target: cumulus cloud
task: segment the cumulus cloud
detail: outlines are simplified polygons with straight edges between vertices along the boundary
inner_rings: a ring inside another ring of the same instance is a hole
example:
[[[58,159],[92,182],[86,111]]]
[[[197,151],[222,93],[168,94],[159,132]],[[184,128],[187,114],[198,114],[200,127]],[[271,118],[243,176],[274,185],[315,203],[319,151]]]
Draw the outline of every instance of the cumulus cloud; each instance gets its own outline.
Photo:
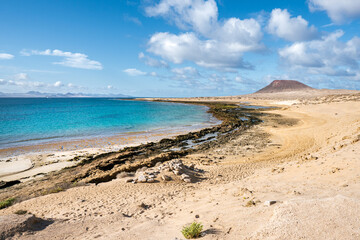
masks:
[[[138,56],[140,60],[144,61],[145,64],[152,67],[162,67],[167,68],[169,67],[168,63],[163,60],[159,60],[148,56],[146,55],[142,52],[140,52]]]
[[[86,54],[79,53],[65,52],[57,49],[53,50],[47,49],[48,50],[40,51],[36,50],[26,51],[22,51],[21,54],[25,56],[38,55],[63,57],[63,61],[58,62],[54,62],[53,64],[57,64],[69,67],[76,68],[87,69],[102,70],[103,68],[101,63],[97,61],[93,60],[90,60]]]
[[[217,24],[218,12],[217,6],[215,0],[202,1],[204,0],[161,0],[157,5],[146,8],[147,15],[152,17],[159,16],[163,17],[173,22],[180,28],[185,30],[188,29],[193,29],[201,34],[206,35],[211,31],[211,27]]]
[[[130,69],[126,69],[122,71],[124,72],[130,76],[142,76],[147,74],[147,73],[134,68],[128,68]]]
[[[58,82],[55,82],[53,86],[56,87],[62,87],[63,85],[61,81],[56,81]]]
[[[313,39],[317,37],[317,29],[313,25],[309,26],[308,22],[304,19],[300,15],[296,17],[292,17],[286,9],[283,10],[279,9],[273,9],[268,23],[267,28],[268,32],[281,38],[285,39],[289,41],[302,41],[309,40]]]
[[[360,59],[360,38],[354,37],[346,42],[339,40],[340,37],[343,36],[344,32],[339,30],[332,33],[327,36],[323,36],[321,40],[314,40],[306,42],[298,42],[279,50],[279,54],[284,64],[293,69],[302,69],[302,70],[312,74],[323,74],[329,76],[342,76],[353,77],[358,80],[360,79],[359,63]]]
[[[325,11],[328,13],[327,14],[334,23],[339,24],[345,23],[360,17],[360,1],[358,0],[341,0],[343,1],[335,0],[309,0],[309,7],[311,11]]]
[[[167,33],[158,33],[153,35],[149,41],[149,46],[148,51],[152,53],[160,56],[168,61],[178,64],[182,63],[185,61],[191,61],[200,66],[225,70],[237,68],[243,68],[252,69],[252,64],[245,62],[242,58],[242,51],[238,50],[243,46],[238,43],[229,44],[216,40],[201,40],[193,33],[186,33],[178,35]]]
[[[6,53],[0,53],[0,59],[13,59],[14,57],[14,55]]]
[[[218,21],[218,11],[217,6],[214,0],[210,0],[206,1],[202,0],[161,0],[160,3],[146,9],[148,16],[158,16],[166,18],[172,21],[181,29],[192,30],[185,33],[178,34],[174,34],[167,32],[162,32],[153,34],[148,42],[148,47],[147,51],[159,56],[168,61],[178,64],[187,61],[194,62],[200,66],[224,70],[229,70],[239,68],[252,68],[251,64],[245,62],[242,58],[244,52],[255,51],[265,48],[261,42],[262,36],[261,27],[259,23],[253,18],[241,20],[237,18],[226,19],[223,21]]]

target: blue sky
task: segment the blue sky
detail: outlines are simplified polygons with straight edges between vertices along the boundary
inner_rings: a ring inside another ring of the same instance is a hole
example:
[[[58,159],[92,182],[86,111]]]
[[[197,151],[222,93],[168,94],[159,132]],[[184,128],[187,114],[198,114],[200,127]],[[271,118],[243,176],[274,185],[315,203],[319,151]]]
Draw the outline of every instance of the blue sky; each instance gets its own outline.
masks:
[[[313,0],[243,1],[217,0],[160,0],[155,1],[109,0],[1,0],[0,8],[0,92],[25,92],[30,91],[53,92],[120,93],[135,96],[210,96],[235,95],[253,92],[276,79],[291,79],[298,80],[318,88],[337,88],[360,89],[360,0]]]

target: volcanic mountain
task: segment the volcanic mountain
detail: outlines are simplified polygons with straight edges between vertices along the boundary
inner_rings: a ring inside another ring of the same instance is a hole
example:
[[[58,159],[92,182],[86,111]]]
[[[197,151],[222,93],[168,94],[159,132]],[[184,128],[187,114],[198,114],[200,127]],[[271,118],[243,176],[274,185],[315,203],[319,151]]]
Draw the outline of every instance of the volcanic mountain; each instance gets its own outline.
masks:
[[[268,93],[285,92],[298,91],[305,90],[309,90],[314,89],[300,82],[293,80],[275,80],[272,82],[267,86],[257,91],[256,93]]]

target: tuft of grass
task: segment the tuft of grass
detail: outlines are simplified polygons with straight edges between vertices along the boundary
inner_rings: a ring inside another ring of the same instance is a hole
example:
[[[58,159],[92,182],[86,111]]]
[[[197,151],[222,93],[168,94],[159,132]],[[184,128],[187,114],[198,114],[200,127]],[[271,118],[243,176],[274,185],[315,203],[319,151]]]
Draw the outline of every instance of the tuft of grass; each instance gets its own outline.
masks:
[[[11,206],[15,200],[15,198],[9,198],[5,200],[0,202],[0,209],[1,209]]]
[[[187,239],[191,239],[200,237],[201,231],[202,233],[203,225],[201,223],[193,222],[193,223],[187,226],[184,226],[181,232],[182,232],[183,236]]]
[[[18,210],[14,212],[15,214],[20,215],[24,215],[28,213],[28,211],[26,210]]]
[[[57,188],[53,188],[49,190],[46,190],[40,193],[43,195],[51,194],[53,193],[57,193],[65,190],[64,188],[60,187],[55,187]]]
[[[50,194],[53,193],[57,193],[65,190],[61,187],[56,187],[58,188],[51,189],[49,192]]]

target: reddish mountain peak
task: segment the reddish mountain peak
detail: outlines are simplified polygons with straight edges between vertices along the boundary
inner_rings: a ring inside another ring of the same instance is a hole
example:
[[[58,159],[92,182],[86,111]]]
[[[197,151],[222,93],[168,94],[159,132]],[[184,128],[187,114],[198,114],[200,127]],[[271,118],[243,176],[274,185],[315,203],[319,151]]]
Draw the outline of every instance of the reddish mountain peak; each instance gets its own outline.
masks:
[[[300,82],[293,80],[275,80],[272,82],[267,86],[263,88],[256,92],[257,93],[268,93],[279,92],[296,91],[314,89]]]

